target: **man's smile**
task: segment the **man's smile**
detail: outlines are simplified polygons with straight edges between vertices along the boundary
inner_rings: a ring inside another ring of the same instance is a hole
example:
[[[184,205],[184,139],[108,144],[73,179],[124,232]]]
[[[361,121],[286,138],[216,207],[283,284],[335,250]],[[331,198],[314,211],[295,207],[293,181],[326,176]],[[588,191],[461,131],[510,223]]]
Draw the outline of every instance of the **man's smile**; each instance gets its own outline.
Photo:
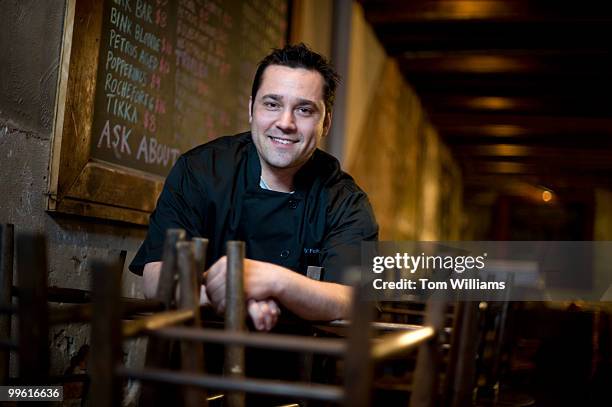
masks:
[[[289,145],[293,144],[298,143],[298,140],[294,140],[286,138],[276,137],[272,136],[268,136],[274,143],[284,145]]]

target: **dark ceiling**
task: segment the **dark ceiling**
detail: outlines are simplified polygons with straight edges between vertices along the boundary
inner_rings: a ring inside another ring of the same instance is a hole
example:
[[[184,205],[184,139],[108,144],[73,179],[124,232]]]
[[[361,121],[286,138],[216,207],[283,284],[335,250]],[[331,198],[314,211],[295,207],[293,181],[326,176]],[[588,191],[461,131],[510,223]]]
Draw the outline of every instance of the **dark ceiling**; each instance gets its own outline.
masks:
[[[557,1],[440,1],[362,0],[366,17],[390,56],[396,58],[406,79],[415,89],[422,101],[431,121],[449,146],[463,169],[466,195],[475,199],[487,192],[510,193],[523,190],[547,188],[562,195],[586,191],[596,186],[612,186],[612,3],[604,1],[561,2]]]

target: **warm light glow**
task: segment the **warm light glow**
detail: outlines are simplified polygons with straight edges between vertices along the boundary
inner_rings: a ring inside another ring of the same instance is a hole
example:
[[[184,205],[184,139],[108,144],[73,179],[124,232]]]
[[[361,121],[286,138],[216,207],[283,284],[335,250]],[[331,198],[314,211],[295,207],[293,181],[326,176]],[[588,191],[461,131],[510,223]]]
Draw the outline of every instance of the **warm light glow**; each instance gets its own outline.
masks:
[[[489,147],[491,148],[484,151],[490,152],[496,156],[509,157],[515,157],[526,156],[528,152],[528,148],[524,146],[519,145],[507,144],[500,144]]]
[[[526,165],[522,163],[511,162],[505,161],[496,161],[494,162],[486,162],[481,165],[484,172],[492,173],[507,174],[520,174],[525,173],[526,169]]]
[[[490,18],[494,16],[505,15],[509,14],[510,10],[510,6],[502,2],[496,2],[456,0],[454,1],[441,1],[437,3],[440,10],[446,15],[451,15],[455,18],[462,19],[479,19]]]
[[[515,104],[511,99],[503,97],[477,97],[469,101],[469,106],[476,109],[489,110],[505,110],[513,108]]]
[[[482,132],[492,136],[499,137],[510,137],[523,135],[525,133],[525,129],[522,127],[514,125],[493,124],[491,125],[485,125],[481,126]]]
[[[444,69],[451,71],[455,71],[481,73],[522,72],[529,69],[528,63],[514,57],[490,55],[470,55],[466,56],[457,56],[449,58],[445,61]]]
[[[548,190],[544,190],[542,193],[542,200],[545,202],[550,202],[552,199],[552,193],[549,191]]]

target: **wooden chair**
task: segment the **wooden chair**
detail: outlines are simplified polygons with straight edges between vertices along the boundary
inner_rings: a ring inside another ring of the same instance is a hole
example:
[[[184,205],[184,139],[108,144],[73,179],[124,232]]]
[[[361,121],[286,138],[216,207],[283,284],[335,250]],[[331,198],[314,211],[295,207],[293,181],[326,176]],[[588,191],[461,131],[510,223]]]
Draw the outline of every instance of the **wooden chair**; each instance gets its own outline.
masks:
[[[50,328],[56,325],[71,323],[88,323],[93,316],[91,291],[59,287],[49,287],[47,281],[48,272],[46,240],[42,234],[20,233],[15,240],[15,229],[13,225],[2,224],[0,229],[0,382],[4,385],[62,385],[68,383],[82,383],[84,390],[83,398],[87,396],[89,378],[88,374],[67,374],[56,376],[49,376],[50,353],[49,340]],[[160,302],[118,297],[124,311],[121,317],[130,317],[147,312],[154,312],[162,309]],[[18,363],[18,376],[10,378],[9,369],[10,352],[15,352]],[[120,277],[124,265],[126,253],[122,251],[117,257],[115,265]],[[15,315],[17,319],[18,333],[11,332],[11,319]],[[16,252],[16,283],[13,280],[14,260],[13,252]],[[62,308],[54,307],[52,303],[63,303]],[[13,298],[17,300],[15,305]]]
[[[361,300],[361,288],[356,286],[351,323],[347,327],[347,339],[302,337],[288,335],[245,332],[244,291],[242,285],[242,270],[244,255],[244,244],[232,241],[228,246],[228,294],[226,327],[223,331],[195,326],[199,313],[199,297],[189,295],[179,301],[175,310],[169,310],[121,325],[117,298],[120,281],[113,267],[96,262],[93,282],[95,318],[93,322],[92,354],[95,370],[92,370],[92,403],[98,406],[116,405],[121,399],[120,378],[130,378],[145,381],[183,385],[193,395],[185,394],[184,401],[186,405],[204,405],[204,394],[192,389],[214,388],[227,392],[227,403],[231,406],[241,406],[244,402],[243,392],[288,396],[343,404],[349,406],[365,406],[370,405],[372,370],[375,365],[403,353],[418,349],[415,385],[409,405],[416,407],[434,405],[437,397],[438,338],[443,325],[445,305],[442,301],[431,301],[426,312],[425,325],[383,335],[372,342],[372,304]],[[309,353],[325,354],[345,358],[344,386],[276,381],[244,377],[244,346]],[[226,374],[222,376],[210,375],[203,371],[200,359],[190,362],[183,360],[182,371],[170,370],[165,366],[148,364],[144,369],[128,369],[122,365],[119,358],[122,340],[138,335],[146,335],[154,339],[153,343],[167,339],[195,343],[212,342],[226,344]],[[176,274],[180,275],[181,292],[196,293],[199,287],[193,243],[180,242],[181,232],[174,232],[165,245],[164,270],[172,270],[161,277],[159,293],[172,293]],[[167,253],[176,249],[178,261],[173,263]],[[187,323],[192,326],[179,326]]]

